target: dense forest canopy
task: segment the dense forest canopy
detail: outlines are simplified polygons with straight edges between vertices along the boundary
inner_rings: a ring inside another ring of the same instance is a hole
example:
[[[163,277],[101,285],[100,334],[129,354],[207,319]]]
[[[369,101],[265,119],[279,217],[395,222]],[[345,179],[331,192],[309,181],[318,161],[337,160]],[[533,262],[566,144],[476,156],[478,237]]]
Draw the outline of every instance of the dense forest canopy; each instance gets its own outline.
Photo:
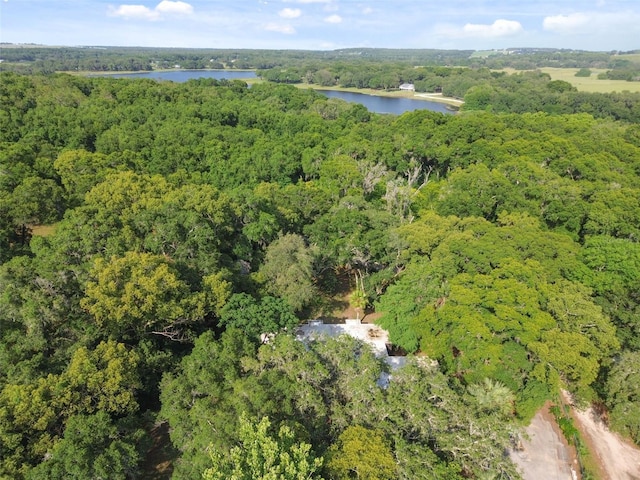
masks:
[[[260,464],[273,473],[294,469],[306,478],[351,478],[353,464],[363,476],[373,468],[378,478],[519,478],[504,452],[518,427],[564,387],[583,402],[598,401],[608,408],[612,427],[639,442],[637,365],[640,361],[640,135],[636,100],[626,102],[621,116],[612,97],[585,94],[573,110],[542,108],[502,76],[491,77],[486,99],[476,91],[477,103],[454,116],[419,110],[398,116],[372,114],[362,107],[269,81],[249,87],[241,81],[194,80],[184,83],[3,72],[0,81],[0,478],[133,478],[141,473],[154,421],[168,421],[175,453],[174,478],[223,478],[234,473],[251,479]],[[303,345],[289,334],[299,321],[327,314],[328,302],[346,278],[359,278],[364,303],[375,307],[393,342],[410,354],[408,365],[397,371],[387,389],[376,383],[387,368],[363,343],[346,338]],[[532,81],[560,96],[577,94],[532,73]],[[255,456],[267,450],[276,452],[268,463]],[[275,333],[272,343],[262,345],[260,333]],[[356,454],[364,441],[369,455]],[[509,102],[499,88],[512,89]]]

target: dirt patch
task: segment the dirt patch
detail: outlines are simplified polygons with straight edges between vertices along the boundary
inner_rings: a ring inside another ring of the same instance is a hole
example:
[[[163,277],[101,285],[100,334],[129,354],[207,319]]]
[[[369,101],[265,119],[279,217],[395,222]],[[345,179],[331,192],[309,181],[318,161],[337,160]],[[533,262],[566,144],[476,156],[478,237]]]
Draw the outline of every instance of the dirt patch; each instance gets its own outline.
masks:
[[[141,478],[147,480],[166,480],[170,479],[173,471],[173,462],[177,457],[178,453],[173,447],[170,441],[169,434],[169,425],[166,421],[154,426],[149,433],[152,440],[152,445],[146,455],[143,467],[143,472]]]
[[[368,308],[363,312],[354,308],[350,303],[350,298],[354,291],[349,291],[340,295],[338,304],[340,308],[334,309],[329,318],[341,322],[347,319],[352,319],[359,318],[362,323],[369,323],[373,324],[382,314],[375,312],[372,308]]]
[[[374,323],[381,315],[372,308],[369,307],[364,310],[354,308],[351,303],[351,299],[355,289],[355,281],[354,276],[349,272],[343,271],[336,274],[336,284],[331,295],[320,300],[318,306],[315,311],[309,312],[308,318],[322,318],[325,323],[343,323],[345,319],[354,319],[359,318],[364,323]]]
[[[376,312],[373,309],[369,310],[369,309],[365,311],[365,314],[362,320],[363,323],[376,323],[376,322],[382,315],[382,313]]]
[[[509,452],[511,459],[518,467],[524,480],[574,480],[579,479],[579,470],[575,448],[569,445],[560,430],[555,419],[549,411],[550,404],[548,402],[542,409],[538,411],[527,428],[518,448]]]

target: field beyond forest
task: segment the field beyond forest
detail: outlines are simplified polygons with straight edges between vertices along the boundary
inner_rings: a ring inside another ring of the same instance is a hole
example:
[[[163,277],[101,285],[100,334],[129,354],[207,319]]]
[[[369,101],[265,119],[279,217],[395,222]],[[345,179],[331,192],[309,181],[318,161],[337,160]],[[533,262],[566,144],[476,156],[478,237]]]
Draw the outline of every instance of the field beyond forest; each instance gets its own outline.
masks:
[[[598,79],[598,74],[604,73],[609,69],[603,69],[591,68],[591,77],[576,77],[575,75],[579,68],[565,68],[541,67],[539,70],[550,75],[552,80],[559,80],[567,82],[574,86],[581,92],[600,93],[627,92],[631,92],[636,93],[640,92],[640,82],[632,82],[621,80]],[[511,74],[520,73],[521,71],[510,68],[501,70]]]

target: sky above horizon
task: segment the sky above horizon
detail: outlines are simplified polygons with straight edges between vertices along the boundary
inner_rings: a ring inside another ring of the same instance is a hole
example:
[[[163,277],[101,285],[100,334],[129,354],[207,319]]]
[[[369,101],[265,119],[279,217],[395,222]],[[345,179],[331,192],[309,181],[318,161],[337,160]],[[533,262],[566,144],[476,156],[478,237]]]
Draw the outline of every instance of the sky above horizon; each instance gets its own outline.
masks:
[[[518,47],[563,48],[597,51],[640,49],[640,0],[453,0],[436,2],[429,0],[129,0],[124,2],[99,0],[0,0],[0,42],[74,46],[82,45],[205,48],[248,48],[329,50],[352,47],[461,49],[483,50]]]

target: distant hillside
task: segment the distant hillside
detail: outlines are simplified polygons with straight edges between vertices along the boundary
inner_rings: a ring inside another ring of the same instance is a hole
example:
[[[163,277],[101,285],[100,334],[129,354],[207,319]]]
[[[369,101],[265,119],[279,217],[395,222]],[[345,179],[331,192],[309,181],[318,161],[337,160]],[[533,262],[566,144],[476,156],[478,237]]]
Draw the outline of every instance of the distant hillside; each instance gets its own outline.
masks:
[[[617,52],[591,52],[575,50],[557,49],[524,48],[477,52],[470,50],[352,48],[327,51],[292,50],[220,49],[200,49],[91,46],[61,47],[30,44],[5,44],[0,45],[0,70],[20,71],[25,73],[63,71],[140,71],[156,69],[171,68],[178,64],[187,69],[226,68],[251,68],[262,69],[292,66],[310,62],[322,63],[339,61],[358,62],[402,63],[413,66],[464,66],[498,68],[512,67],[521,70],[544,67],[596,68],[613,68],[624,67],[619,63],[624,56]],[[638,57],[628,58],[629,62],[636,61]]]

